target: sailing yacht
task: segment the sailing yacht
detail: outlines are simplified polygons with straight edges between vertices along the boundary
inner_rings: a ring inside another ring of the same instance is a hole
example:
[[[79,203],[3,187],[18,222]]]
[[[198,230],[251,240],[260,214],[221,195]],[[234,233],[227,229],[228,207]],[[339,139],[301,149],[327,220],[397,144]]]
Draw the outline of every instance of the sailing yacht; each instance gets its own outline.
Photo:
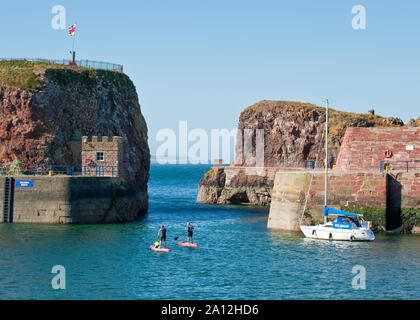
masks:
[[[307,197],[305,200],[305,204],[302,215],[300,229],[304,233],[305,237],[309,238],[327,240],[356,241],[373,241],[375,238],[374,234],[370,229],[368,223],[358,220],[363,217],[358,214],[327,207],[328,181],[328,103],[328,99],[326,102],[326,132],[325,147],[326,151],[325,156],[325,194],[324,217],[324,224],[312,226],[306,226],[302,225],[302,219],[306,209]],[[329,216],[336,216],[335,221],[327,221]],[[308,192],[309,193],[311,187],[310,185]]]
[[[324,216],[327,217],[331,215],[337,216],[335,220],[327,222],[326,223],[314,226],[305,226],[301,225],[300,227],[306,238],[309,238],[327,240],[354,241],[371,241],[375,240],[374,234],[370,229],[368,223],[355,219],[363,216],[353,213],[351,213],[326,207],[324,209]]]

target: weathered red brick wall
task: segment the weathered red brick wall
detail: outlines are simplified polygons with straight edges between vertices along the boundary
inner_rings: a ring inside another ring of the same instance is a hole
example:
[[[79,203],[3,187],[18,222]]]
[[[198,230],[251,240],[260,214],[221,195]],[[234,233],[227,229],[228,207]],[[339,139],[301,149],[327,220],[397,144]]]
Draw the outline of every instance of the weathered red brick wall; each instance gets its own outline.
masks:
[[[361,172],[352,172],[334,171],[329,175],[328,186],[328,204],[335,206],[346,206],[344,205],[355,206],[378,207],[386,208],[387,196],[387,182],[385,173]],[[323,204],[325,185],[324,175],[320,173],[315,175],[310,193],[312,203],[318,205]]]
[[[388,160],[383,154],[387,150],[392,150],[393,156],[389,160],[393,161],[403,161],[420,160],[420,128],[413,127],[401,128],[359,128],[353,127],[347,129],[337,161],[336,168],[340,170],[371,170],[369,169],[379,170],[381,160]],[[415,165],[420,168],[420,162]]]
[[[384,173],[369,171],[359,172],[353,171],[335,170],[329,174],[328,183],[328,206],[339,209],[345,206],[366,208],[374,208],[374,210],[366,210],[366,216],[372,223],[374,230],[395,230],[402,226],[401,232],[412,232],[413,224],[403,217],[402,209],[420,209],[420,173]],[[299,230],[299,220],[301,219],[307,191],[309,187],[312,174],[310,172],[281,170],[277,172],[274,184],[268,224],[269,228],[278,229]],[[323,219],[325,186],[325,176],[323,172],[317,170],[313,175],[312,187],[309,192],[309,200],[306,207],[308,214],[304,223],[321,223]]]
[[[357,206],[376,207],[387,208],[387,201],[390,201],[402,208],[409,208],[420,209],[420,172],[415,172],[407,173],[403,172],[397,173],[363,172],[344,171],[334,171],[329,175],[328,192],[328,204],[334,206]],[[314,176],[313,184],[310,194],[310,200],[313,205],[322,205],[324,201],[325,180],[323,174],[319,173]],[[392,185],[389,180],[393,180]]]
[[[394,188],[394,192],[391,194],[389,189],[389,196],[393,198],[393,202],[400,203],[402,208],[413,208],[420,209],[420,172],[413,172],[409,173],[401,172],[396,174],[394,173],[390,173],[390,179],[394,179],[395,182],[400,185],[400,191],[398,188]]]

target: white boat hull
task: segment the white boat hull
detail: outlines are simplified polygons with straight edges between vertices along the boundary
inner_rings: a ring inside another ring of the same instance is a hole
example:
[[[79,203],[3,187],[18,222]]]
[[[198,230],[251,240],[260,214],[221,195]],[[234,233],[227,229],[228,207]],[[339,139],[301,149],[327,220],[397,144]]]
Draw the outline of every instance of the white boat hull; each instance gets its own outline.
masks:
[[[370,229],[363,228],[353,229],[337,229],[330,227],[326,227],[323,225],[319,225],[315,226],[302,226],[300,227],[306,238],[326,240],[345,241],[372,241],[376,239],[373,233]]]

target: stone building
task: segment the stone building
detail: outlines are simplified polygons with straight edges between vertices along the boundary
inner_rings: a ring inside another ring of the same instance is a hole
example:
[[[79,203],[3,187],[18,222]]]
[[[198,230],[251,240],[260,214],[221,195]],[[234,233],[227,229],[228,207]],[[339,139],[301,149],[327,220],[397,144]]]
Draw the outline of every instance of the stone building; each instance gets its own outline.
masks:
[[[82,139],[82,174],[92,176],[101,176],[116,177],[121,175],[121,169],[123,161],[123,138],[118,136],[110,137],[106,136],[100,137],[94,136],[90,137],[84,136]]]

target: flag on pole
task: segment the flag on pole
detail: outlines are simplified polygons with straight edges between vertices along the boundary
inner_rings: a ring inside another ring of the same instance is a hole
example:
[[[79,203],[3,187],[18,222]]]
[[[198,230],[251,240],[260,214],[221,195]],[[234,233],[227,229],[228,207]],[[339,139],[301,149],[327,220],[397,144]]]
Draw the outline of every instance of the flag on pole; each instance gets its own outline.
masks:
[[[74,36],[76,29],[76,24],[75,24],[68,28],[69,30],[69,36]]]

